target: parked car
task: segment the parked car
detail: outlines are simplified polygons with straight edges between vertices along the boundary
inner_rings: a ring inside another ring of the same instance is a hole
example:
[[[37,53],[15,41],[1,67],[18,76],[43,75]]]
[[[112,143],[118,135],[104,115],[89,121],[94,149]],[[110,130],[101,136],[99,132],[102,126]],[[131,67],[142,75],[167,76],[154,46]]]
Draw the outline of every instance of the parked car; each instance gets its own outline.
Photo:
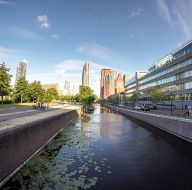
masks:
[[[150,109],[155,110],[157,110],[157,106],[155,105],[151,105],[150,103]]]
[[[144,111],[150,111],[150,105],[146,104],[144,104],[141,106],[141,110]]]
[[[134,109],[139,110],[143,109],[142,108],[141,106],[137,105],[134,107]]]
[[[121,107],[124,107],[124,104],[120,104],[117,106]]]

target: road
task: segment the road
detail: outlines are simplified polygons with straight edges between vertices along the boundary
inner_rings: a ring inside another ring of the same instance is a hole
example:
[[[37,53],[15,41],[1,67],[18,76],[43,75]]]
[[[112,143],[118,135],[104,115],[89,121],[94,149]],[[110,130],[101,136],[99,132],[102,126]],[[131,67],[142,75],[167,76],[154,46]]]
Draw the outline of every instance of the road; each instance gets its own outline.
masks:
[[[11,119],[19,118],[27,116],[29,116],[41,113],[44,111],[36,110],[32,110],[32,109],[30,110],[22,111],[7,113],[0,114],[0,122],[3,121],[5,121]],[[46,112],[54,110],[51,108],[49,109],[47,109]]]
[[[24,106],[22,107],[14,107],[6,109],[1,109],[0,112],[0,122],[3,121],[5,121],[10,119],[19,118],[27,116],[29,116],[37,114],[44,112],[45,111],[35,110],[30,106]],[[75,105],[66,104],[63,106],[59,105],[46,109],[46,112],[53,111],[55,109],[62,109],[60,108],[65,109],[70,108],[70,106],[74,106]]]

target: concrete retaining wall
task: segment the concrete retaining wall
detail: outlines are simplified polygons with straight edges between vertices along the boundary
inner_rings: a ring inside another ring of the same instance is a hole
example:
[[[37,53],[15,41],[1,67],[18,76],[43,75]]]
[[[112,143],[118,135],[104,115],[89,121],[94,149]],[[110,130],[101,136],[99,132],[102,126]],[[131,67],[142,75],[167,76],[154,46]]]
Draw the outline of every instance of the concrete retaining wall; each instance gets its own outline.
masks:
[[[152,125],[153,126],[165,131],[182,139],[191,143],[192,143],[192,121],[191,119],[187,119],[174,117],[167,116],[154,114],[150,114],[150,112],[143,112],[131,110],[129,110],[122,108],[111,106],[106,106],[118,112],[136,119],[143,121]]]
[[[69,111],[58,115],[54,115],[53,117],[46,118],[39,120],[17,127],[16,127],[11,130],[6,130],[2,133],[0,133],[0,188],[20,167],[40,149],[64,127],[70,123],[71,121],[79,116],[80,110],[72,110],[74,111]]]

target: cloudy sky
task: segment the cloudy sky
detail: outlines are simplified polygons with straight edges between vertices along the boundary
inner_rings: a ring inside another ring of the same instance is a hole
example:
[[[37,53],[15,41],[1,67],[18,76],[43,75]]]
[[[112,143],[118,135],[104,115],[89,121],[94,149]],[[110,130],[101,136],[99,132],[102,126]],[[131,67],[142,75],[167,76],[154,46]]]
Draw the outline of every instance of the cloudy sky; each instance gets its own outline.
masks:
[[[90,76],[91,86],[99,95],[99,87],[100,71],[102,67],[108,67],[116,69],[121,72],[133,75],[135,71],[147,70],[150,65],[192,37],[192,0],[119,0],[32,0],[0,0],[0,62],[4,61],[11,70],[13,77],[13,84],[15,79],[15,71],[19,61],[25,59],[29,62],[27,70],[27,80],[31,81],[36,80],[40,80],[44,83],[58,82],[62,88],[64,84],[64,80],[71,80],[77,85],[81,84],[81,74],[84,61],[90,61]]]

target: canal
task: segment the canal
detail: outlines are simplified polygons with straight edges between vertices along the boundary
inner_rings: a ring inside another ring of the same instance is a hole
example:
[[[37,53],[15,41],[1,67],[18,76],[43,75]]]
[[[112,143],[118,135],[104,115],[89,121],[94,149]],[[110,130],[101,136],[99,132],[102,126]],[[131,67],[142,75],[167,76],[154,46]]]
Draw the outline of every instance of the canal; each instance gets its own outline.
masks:
[[[138,190],[143,189],[150,190],[175,189],[192,190],[192,158],[190,154],[179,148],[168,141],[163,135],[153,132],[141,124],[138,124],[117,113],[113,113],[109,110],[98,105],[94,113],[90,114],[91,120],[86,123],[78,119],[62,130],[63,131],[43,149],[3,187],[4,190],[32,189],[36,190],[40,189],[47,190],[59,189],[67,190],[88,189],[111,190]]]

